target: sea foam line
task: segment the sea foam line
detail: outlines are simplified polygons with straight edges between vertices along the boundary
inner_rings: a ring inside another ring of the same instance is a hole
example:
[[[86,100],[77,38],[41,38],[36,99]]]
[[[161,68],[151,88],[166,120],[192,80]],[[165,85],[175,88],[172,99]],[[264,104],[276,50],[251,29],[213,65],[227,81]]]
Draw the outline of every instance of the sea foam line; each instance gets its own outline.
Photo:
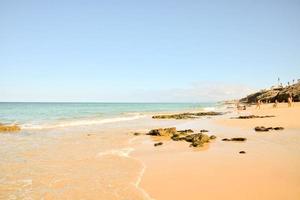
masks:
[[[138,114],[138,115],[123,117],[119,117],[103,119],[91,119],[68,121],[60,122],[52,124],[36,124],[38,125],[32,124],[25,124],[20,127],[23,129],[43,129],[60,128],[77,126],[92,125],[98,125],[102,124],[118,122],[125,121],[129,121],[139,119],[145,117],[145,115],[142,115]]]

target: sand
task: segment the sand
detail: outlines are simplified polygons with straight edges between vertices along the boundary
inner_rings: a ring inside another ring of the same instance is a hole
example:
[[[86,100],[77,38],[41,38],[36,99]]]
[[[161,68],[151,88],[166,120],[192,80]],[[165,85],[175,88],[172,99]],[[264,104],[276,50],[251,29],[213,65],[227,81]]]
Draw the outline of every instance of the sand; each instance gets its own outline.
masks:
[[[187,143],[181,142],[166,141],[163,146],[154,148],[152,143],[141,145],[133,155],[137,157],[144,162],[147,168],[141,182],[141,186],[152,198],[158,200],[195,199],[226,199],[231,200],[235,199],[239,200],[244,199],[255,200],[276,199],[300,199],[300,118],[300,104],[298,103],[291,108],[287,108],[287,104],[281,104],[274,110],[271,105],[263,105],[259,111],[252,107],[246,111],[238,114],[243,115],[249,114],[262,115],[273,115],[277,116],[273,118],[255,119],[229,119],[229,116],[217,117],[213,119],[201,120],[196,120],[179,127],[186,128],[192,128],[198,130],[203,128],[211,130],[212,133],[218,136],[218,139],[202,149],[197,149],[189,148]],[[264,133],[258,133],[253,130],[256,125],[269,126],[282,126],[286,129],[282,131],[275,131]],[[220,140],[225,137],[236,137],[236,136],[248,138],[247,142],[226,142]],[[239,151],[246,151],[246,154],[239,154]]]
[[[220,199],[225,200],[278,200],[286,199],[293,200],[300,200],[300,122],[300,104],[298,103],[287,109],[287,104],[281,104],[274,110],[270,104],[264,105],[259,111],[253,107],[239,113],[233,110],[227,115],[185,120],[156,120],[149,117],[137,120],[104,125],[97,127],[86,127],[70,129],[54,130],[35,133],[2,134],[0,144],[0,199],[72,199],[139,200],[143,199],[170,200],[180,200],[184,199],[195,200],[203,199],[208,200]],[[147,135],[133,136],[133,132],[146,132],[153,128],[170,127],[174,126],[178,129],[209,130],[209,134],[215,134],[218,138],[202,148],[191,148],[188,143],[182,141],[178,142],[172,141],[167,138],[153,137]],[[275,115],[275,118],[253,119],[231,119],[231,117],[248,114],[263,115]],[[252,129],[256,126],[281,126],[286,128],[282,131],[256,132]],[[246,137],[247,142],[223,142],[221,138]],[[158,141],[162,141],[164,145],[156,147],[152,144]],[[247,154],[239,154],[243,150]]]

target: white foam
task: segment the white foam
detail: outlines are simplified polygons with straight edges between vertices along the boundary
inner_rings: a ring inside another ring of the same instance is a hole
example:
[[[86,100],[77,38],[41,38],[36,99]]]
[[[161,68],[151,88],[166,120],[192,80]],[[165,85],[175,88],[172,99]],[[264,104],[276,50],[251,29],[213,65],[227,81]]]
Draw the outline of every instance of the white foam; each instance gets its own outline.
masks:
[[[216,107],[206,107],[202,109],[204,109],[204,111],[215,111],[216,109]]]
[[[52,124],[25,124],[20,127],[23,129],[43,129],[60,128],[77,126],[94,125],[96,125],[110,123],[125,121],[129,121],[139,119],[145,117],[145,115],[136,114],[132,116],[114,117],[115,118],[98,119],[92,119],[76,120],[72,120],[54,123]]]
[[[134,148],[125,148],[121,149],[114,149],[102,152],[99,152],[97,155],[97,157],[100,157],[108,155],[116,155],[122,157],[129,157],[130,153],[134,151]]]

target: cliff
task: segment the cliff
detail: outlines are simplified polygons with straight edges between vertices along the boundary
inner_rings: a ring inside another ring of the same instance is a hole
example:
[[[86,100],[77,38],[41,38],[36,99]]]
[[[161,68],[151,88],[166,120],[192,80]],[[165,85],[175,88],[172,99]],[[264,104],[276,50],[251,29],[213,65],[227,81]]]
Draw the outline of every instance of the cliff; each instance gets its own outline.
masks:
[[[254,103],[260,100],[264,102],[275,102],[276,98],[278,101],[279,102],[286,102],[288,97],[291,94],[293,96],[293,100],[296,102],[299,102],[300,100],[300,82],[289,86],[288,86],[280,88],[275,88],[267,90],[262,90],[255,93],[249,95],[241,99],[240,98],[240,102],[245,103]]]

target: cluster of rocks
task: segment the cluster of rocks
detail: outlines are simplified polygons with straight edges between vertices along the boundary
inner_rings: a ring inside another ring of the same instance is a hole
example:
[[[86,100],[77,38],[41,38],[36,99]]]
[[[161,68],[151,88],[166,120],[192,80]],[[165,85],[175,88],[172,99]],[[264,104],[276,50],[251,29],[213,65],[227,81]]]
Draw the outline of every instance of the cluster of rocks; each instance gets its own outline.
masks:
[[[9,125],[1,124],[0,122],[0,132],[16,132],[21,130],[20,126],[13,124],[15,125]]]
[[[205,112],[189,113],[191,112],[177,114],[161,115],[157,115],[151,117],[154,119],[192,119],[197,118],[203,116],[213,116],[220,115],[224,114],[220,112],[215,112],[211,111],[209,112]]]
[[[274,103],[276,99],[279,102],[286,102],[289,96],[292,95],[293,97],[293,101],[297,101],[296,102],[300,101],[300,82],[286,87],[282,87],[274,88],[267,90],[262,90],[260,91],[249,95],[244,98],[240,99],[240,102],[247,103],[254,103],[260,100],[264,102],[269,102]]]
[[[239,116],[232,119],[247,119],[262,118],[267,118],[276,117],[273,115],[266,115],[262,116],[252,115],[248,115],[244,116]]]
[[[174,141],[185,141],[191,143],[190,146],[195,147],[202,147],[205,143],[209,143],[211,139],[212,140],[216,139],[216,136],[213,135],[209,136],[208,135],[201,132],[199,133],[194,133],[194,131],[190,129],[185,130],[181,130],[177,131],[175,127],[171,127],[173,128],[168,128],[154,129],[149,132],[148,135],[157,136],[165,136],[169,137]],[[156,143],[153,145],[156,146],[163,145],[162,144]],[[204,130],[204,132],[206,131],[208,130]]]
[[[281,127],[270,127],[258,126],[254,128],[255,131],[260,132],[266,132],[270,130],[282,130],[285,128]]]

